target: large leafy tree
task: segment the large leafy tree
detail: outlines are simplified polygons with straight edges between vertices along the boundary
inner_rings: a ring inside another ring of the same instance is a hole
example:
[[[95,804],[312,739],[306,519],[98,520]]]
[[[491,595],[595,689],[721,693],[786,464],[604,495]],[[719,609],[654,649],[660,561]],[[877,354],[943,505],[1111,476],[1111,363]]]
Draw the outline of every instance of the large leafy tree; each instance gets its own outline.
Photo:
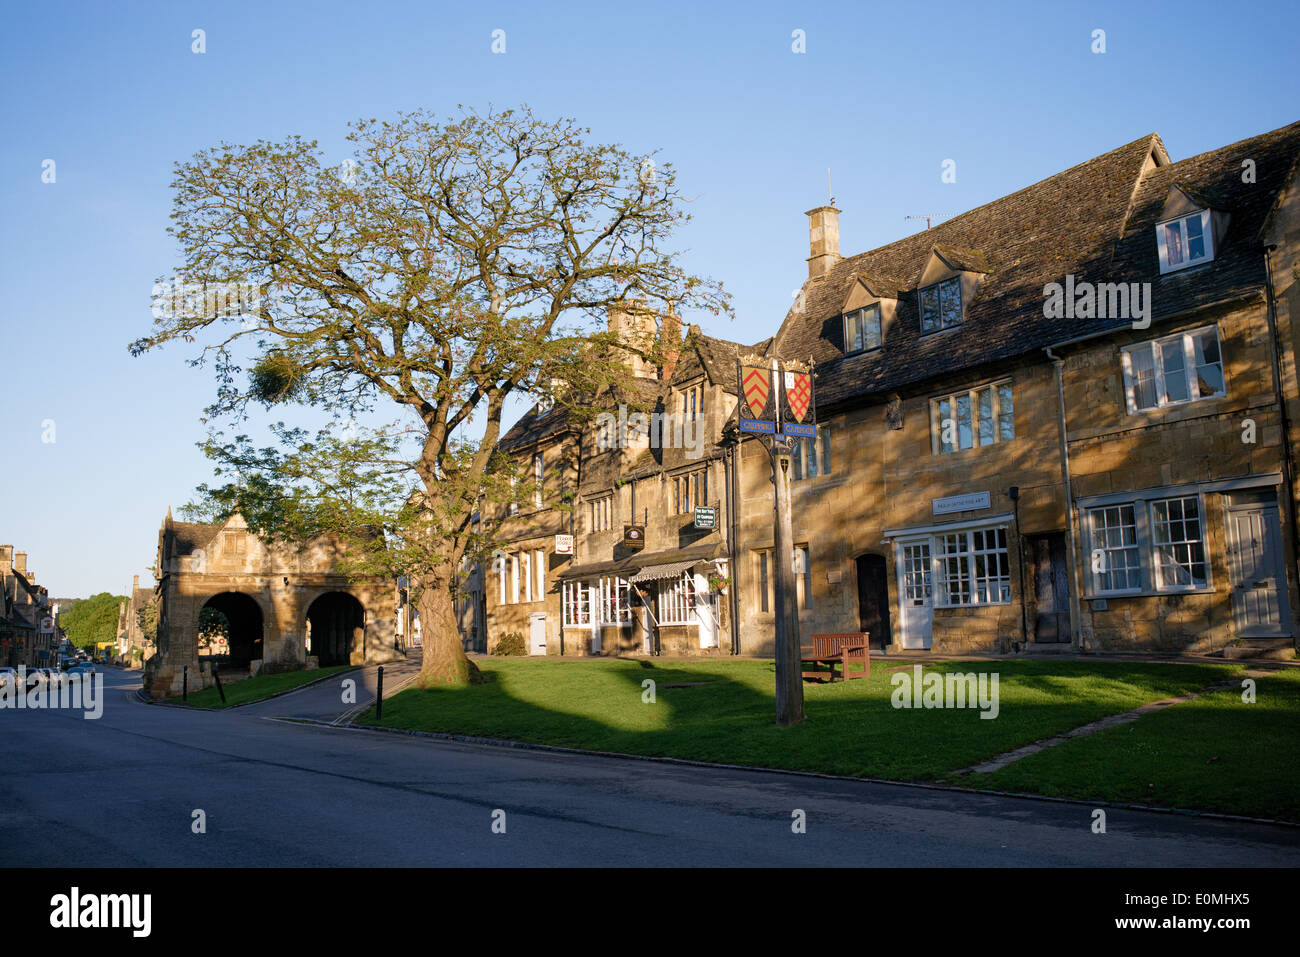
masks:
[[[67,631],[69,641],[76,647],[90,649],[100,644],[116,640],[120,606],[127,598],[104,592],[94,595],[87,599],[78,601],[59,615],[59,625]]]
[[[211,361],[219,388],[208,415],[240,420],[252,405],[300,404],[330,411],[339,424],[314,433],[277,424],[271,446],[212,429],[204,446],[222,474],[238,473],[237,481],[203,489],[201,505],[214,518],[238,509],[259,533],[296,538],[329,531],[351,541],[350,562],[360,571],[408,574],[425,634],[422,684],[464,682],[469,673],[456,628],[454,599],[464,563],[493,547],[495,505],[509,500],[528,479],[498,445],[512,394],[583,408],[620,385],[628,349],[653,356],[656,343],[614,334],[603,327],[608,308],[634,302],[651,311],[730,308],[720,285],[686,273],[668,243],[689,217],[672,168],[614,146],[586,143],[589,132],[570,120],[544,122],[525,109],[463,114],[441,121],[424,111],[351,125],[352,158],[329,166],[315,143],[297,139],[207,149],[176,166],[172,231],[182,253],[173,281],[213,288],[252,283],[264,292],[252,318],[191,302],[158,314],[152,334],[131,344],[136,355],[175,340],[201,342],[194,364]]]

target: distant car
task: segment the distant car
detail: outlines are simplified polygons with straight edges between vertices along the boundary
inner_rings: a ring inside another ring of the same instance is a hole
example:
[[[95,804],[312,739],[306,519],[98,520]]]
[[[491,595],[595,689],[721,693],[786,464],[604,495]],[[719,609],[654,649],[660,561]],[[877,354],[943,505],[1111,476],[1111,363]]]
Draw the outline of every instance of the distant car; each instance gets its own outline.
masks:
[[[27,679],[26,684],[29,691],[37,687],[48,685],[53,677],[57,675],[56,670],[46,667],[40,667],[36,668],[27,668]]]
[[[16,669],[6,666],[0,668],[0,688],[17,687],[19,679]]]
[[[96,670],[94,666],[87,662],[83,662],[75,664],[64,672],[64,677],[71,681],[82,680],[85,676],[95,674]]]

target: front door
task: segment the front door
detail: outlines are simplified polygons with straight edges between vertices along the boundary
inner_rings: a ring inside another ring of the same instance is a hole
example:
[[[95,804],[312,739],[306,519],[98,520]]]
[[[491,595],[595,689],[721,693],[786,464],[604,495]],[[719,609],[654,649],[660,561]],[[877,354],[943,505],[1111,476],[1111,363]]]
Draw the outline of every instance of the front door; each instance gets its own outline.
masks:
[[[1071,638],[1069,611],[1068,569],[1065,533],[1061,532],[1032,537],[1029,541],[1033,561],[1036,611],[1034,641],[1038,643],[1056,643],[1069,642]]]
[[[1228,542],[1233,616],[1236,634],[1241,637],[1285,637],[1291,634],[1290,619],[1282,557],[1279,513],[1276,506],[1265,503],[1252,503],[1228,508]]]
[[[869,643],[885,649],[892,641],[886,565],[885,557],[878,555],[864,555],[856,558],[857,590],[860,630],[869,634]]]
[[[902,646],[906,649],[928,649],[931,644],[933,609],[931,557],[929,539],[898,543],[898,561],[900,608],[900,621],[902,629]]]
[[[546,613],[535,613],[530,616],[530,655],[546,655]]]

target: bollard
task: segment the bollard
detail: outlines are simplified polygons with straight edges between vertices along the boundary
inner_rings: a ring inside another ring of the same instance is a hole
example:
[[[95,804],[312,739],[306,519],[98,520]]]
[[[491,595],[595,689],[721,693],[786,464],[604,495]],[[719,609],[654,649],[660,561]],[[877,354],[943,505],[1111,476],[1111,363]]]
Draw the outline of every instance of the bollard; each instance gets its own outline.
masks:
[[[183,668],[183,675],[182,698],[183,703],[187,703],[188,679],[188,667],[186,664]]]
[[[376,719],[377,723],[381,719],[382,715],[383,685],[383,665],[378,666],[377,679]]]
[[[212,672],[215,684],[223,704],[226,703],[226,698],[221,683],[219,675],[219,671],[214,665]]]

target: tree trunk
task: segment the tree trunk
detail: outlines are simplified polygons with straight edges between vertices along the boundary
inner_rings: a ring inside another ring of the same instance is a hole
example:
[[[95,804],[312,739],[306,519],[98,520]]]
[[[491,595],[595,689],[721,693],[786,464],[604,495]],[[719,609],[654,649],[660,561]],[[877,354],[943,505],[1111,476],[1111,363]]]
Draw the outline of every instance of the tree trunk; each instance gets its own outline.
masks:
[[[422,667],[417,684],[423,688],[435,686],[462,685],[469,682],[470,664],[464,652],[457,624],[450,580],[433,578],[423,583],[418,603],[423,649]]]

